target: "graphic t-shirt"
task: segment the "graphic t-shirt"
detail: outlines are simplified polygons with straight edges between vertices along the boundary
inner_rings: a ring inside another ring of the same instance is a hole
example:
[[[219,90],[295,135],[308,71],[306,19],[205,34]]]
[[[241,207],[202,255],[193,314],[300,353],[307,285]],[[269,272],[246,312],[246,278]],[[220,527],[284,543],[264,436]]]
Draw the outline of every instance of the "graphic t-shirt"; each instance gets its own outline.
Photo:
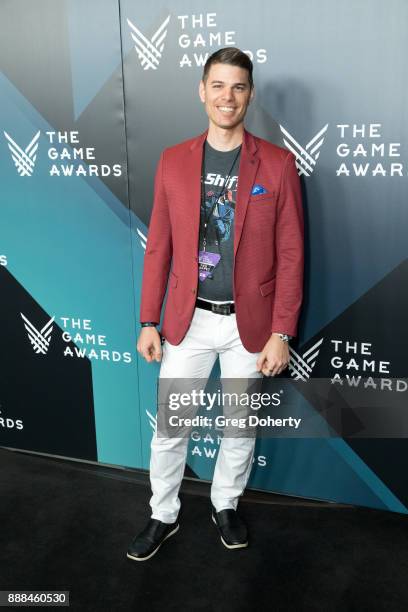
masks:
[[[240,146],[230,151],[219,151],[214,148],[205,140],[204,151],[204,181],[203,188],[204,196],[201,202],[199,252],[203,247],[204,223],[207,218],[206,253],[220,254],[221,258],[213,270],[202,280],[198,284],[198,297],[214,301],[233,301],[232,271],[233,263],[234,224],[240,155]],[[212,216],[208,215],[213,207]]]

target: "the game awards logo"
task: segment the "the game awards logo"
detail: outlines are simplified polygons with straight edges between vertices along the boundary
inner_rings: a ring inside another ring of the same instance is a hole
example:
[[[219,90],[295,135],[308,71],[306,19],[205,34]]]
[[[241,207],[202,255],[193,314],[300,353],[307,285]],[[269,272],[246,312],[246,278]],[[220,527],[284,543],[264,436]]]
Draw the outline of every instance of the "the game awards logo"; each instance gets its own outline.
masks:
[[[10,150],[12,158],[20,176],[31,176],[34,170],[36,158],[37,156],[38,142],[40,135],[40,130],[36,133],[29,144],[23,150],[17,143],[5,130],[4,134],[8,142],[8,146]]]
[[[135,49],[144,70],[152,69],[155,70],[158,68],[163,52],[165,39],[167,35],[167,26],[170,19],[170,14],[159,27],[150,39],[147,37],[127,18],[127,22],[130,28],[130,33],[135,45]]]
[[[301,355],[296,352],[292,347],[289,347],[290,353],[289,371],[292,377],[296,380],[301,380],[305,381],[310,378],[313,368],[316,364],[316,360],[319,354],[323,338],[321,338],[309,348]]]
[[[285,146],[296,156],[296,164],[299,176],[303,175],[310,176],[313,172],[320,154],[320,149],[324,141],[324,137],[328,127],[328,123],[304,146],[300,145],[290,133],[281,125],[280,126]]]
[[[33,349],[36,354],[41,354],[45,355],[48,351],[49,346],[51,338],[51,333],[53,328],[53,324],[55,317],[53,317],[39,330],[33,325],[23,313],[20,313],[27,331],[29,339]]]

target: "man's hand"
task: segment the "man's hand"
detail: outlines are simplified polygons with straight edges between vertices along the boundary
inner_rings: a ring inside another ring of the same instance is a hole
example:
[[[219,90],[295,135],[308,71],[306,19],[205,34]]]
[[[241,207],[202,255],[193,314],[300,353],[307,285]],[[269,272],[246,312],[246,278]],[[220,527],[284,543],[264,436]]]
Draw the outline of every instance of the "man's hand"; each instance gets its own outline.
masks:
[[[256,364],[257,366],[257,370],[262,372],[265,376],[275,376],[281,373],[287,366],[289,362],[289,350],[288,343],[282,340],[277,333],[273,333],[260,354]]]
[[[160,362],[162,355],[161,343],[161,339],[159,333],[156,328],[152,326],[153,327],[143,327],[140,333],[137,344],[137,349],[139,353],[147,362],[151,362],[154,360]]]

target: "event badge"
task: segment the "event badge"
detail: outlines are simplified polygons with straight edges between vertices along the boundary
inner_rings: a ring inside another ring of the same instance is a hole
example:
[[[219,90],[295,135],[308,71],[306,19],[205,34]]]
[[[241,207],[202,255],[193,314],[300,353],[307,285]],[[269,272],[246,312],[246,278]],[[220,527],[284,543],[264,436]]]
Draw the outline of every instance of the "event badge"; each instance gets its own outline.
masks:
[[[199,252],[199,280],[204,281],[213,271],[221,259],[221,255],[217,253],[213,253],[208,251],[203,250]]]

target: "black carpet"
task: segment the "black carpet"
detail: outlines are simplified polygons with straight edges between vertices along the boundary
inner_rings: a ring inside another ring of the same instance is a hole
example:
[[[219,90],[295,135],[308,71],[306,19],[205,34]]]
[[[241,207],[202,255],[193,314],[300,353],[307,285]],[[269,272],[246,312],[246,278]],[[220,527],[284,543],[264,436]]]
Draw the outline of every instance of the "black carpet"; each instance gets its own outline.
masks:
[[[253,611],[392,611],[405,612],[408,608],[408,532],[406,516],[368,509],[304,502],[295,499],[249,492],[242,499],[238,510],[249,525],[250,543],[248,550],[225,550],[209,516],[209,484],[183,482],[181,497],[180,530],[147,562],[136,562],[126,559],[126,550],[130,541],[148,520],[150,491],[145,476],[129,470],[117,470],[0,449],[1,483],[0,521],[0,589],[70,590],[70,610],[127,611]]]

